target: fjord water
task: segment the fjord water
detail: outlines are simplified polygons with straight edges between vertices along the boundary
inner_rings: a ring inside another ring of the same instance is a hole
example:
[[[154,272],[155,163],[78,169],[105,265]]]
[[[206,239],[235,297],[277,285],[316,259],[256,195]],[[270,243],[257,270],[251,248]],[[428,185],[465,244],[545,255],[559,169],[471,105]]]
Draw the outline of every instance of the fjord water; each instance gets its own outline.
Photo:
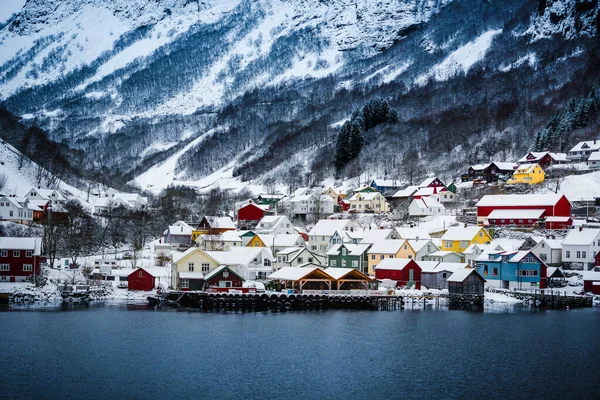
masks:
[[[99,304],[83,308],[0,311],[0,335],[3,345],[0,355],[0,399],[38,398],[51,399],[168,399],[172,398],[245,399],[273,399],[506,398],[530,398],[585,399],[600,397],[600,346],[597,339],[600,326],[599,308],[564,311],[539,311],[509,308],[476,312],[423,309],[408,309],[394,312],[344,311],[245,314],[178,311],[157,311],[122,305]]]

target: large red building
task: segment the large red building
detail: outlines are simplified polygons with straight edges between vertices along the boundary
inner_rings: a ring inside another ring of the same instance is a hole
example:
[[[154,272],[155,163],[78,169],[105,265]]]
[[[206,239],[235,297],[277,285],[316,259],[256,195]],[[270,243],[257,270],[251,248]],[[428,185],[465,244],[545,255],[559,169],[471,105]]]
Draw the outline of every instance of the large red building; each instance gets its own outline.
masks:
[[[250,200],[249,200],[248,204],[246,204],[239,209],[237,213],[238,227],[243,230],[252,229],[257,222],[261,220],[264,216],[268,215],[272,215],[275,213],[270,210],[270,205],[259,205]]]
[[[421,275],[422,269],[413,259],[393,258],[389,258],[381,261],[375,268],[375,276],[377,280],[387,279],[396,281],[398,287],[414,285],[416,289],[421,289]]]
[[[479,224],[486,225],[518,225],[523,226],[541,224],[549,217],[570,217],[571,213],[571,203],[563,194],[549,194],[502,195],[486,195],[476,204],[477,208],[477,220]]]
[[[41,238],[16,238],[0,237],[0,281],[9,282],[31,281],[33,277],[41,274],[41,264],[47,260],[42,256],[42,243]]]

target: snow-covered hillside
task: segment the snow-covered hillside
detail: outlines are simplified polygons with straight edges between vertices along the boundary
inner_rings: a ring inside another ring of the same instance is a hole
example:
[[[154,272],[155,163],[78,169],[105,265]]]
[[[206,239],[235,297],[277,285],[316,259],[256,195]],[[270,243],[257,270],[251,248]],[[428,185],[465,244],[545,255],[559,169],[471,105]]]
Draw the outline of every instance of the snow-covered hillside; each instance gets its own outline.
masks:
[[[584,2],[562,0],[526,1],[482,2],[478,0],[400,0],[365,1],[337,0],[213,0],[205,1],[173,0],[63,0],[29,0],[16,15],[0,26],[0,99],[12,113],[44,128],[53,140],[83,151],[87,166],[117,170],[144,189],[182,182],[199,187],[251,180],[254,185],[270,175],[281,182],[286,169],[297,167],[326,176],[332,176],[331,147],[341,123],[370,99],[384,97],[397,109],[403,122],[370,140],[361,157],[361,165],[379,175],[402,174],[395,166],[409,148],[416,148],[431,166],[448,164],[438,157],[459,148],[472,151],[464,156],[477,160],[482,138],[504,138],[510,152],[522,152],[538,127],[572,96],[582,95],[597,83],[591,71],[597,66],[598,10]]]

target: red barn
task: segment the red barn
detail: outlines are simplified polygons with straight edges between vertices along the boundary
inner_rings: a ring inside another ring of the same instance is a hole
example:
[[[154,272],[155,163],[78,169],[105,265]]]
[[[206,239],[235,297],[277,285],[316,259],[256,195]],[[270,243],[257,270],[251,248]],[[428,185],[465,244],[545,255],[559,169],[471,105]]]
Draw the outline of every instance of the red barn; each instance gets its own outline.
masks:
[[[547,217],[545,220],[546,229],[551,229],[562,230],[567,229],[572,226],[573,222],[572,218],[570,217],[554,217],[550,216],[552,217]]]
[[[476,204],[477,208],[477,220],[479,224],[488,225],[491,218],[496,225],[527,225],[525,219],[535,219],[534,216],[540,221],[549,217],[570,217],[571,213],[571,203],[564,195],[556,194],[549,194],[502,195],[486,195]],[[527,218],[522,217],[527,214]]]
[[[41,274],[41,263],[46,261],[45,257],[41,256],[42,243],[41,238],[16,238],[0,237],[0,282],[10,282],[31,281],[33,277]]]
[[[375,268],[375,276],[378,280],[387,279],[397,281],[397,286],[410,286],[414,285],[416,289],[421,289],[421,275],[422,269],[413,259],[393,258],[389,258],[381,261]]]
[[[220,266],[204,276],[207,288],[208,287],[235,288],[241,288],[244,281],[244,279],[228,266]]]
[[[600,272],[596,271],[585,271],[583,279],[584,283],[584,292],[591,292],[595,294],[600,294]]]
[[[268,205],[258,205],[253,202],[250,202],[239,209],[237,215],[239,221],[259,221],[266,215],[272,215],[273,213]]]
[[[156,280],[156,276],[150,272],[143,268],[138,268],[128,275],[128,290],[133,291],[133,290],[146,291],[151,291],[155,288]]]

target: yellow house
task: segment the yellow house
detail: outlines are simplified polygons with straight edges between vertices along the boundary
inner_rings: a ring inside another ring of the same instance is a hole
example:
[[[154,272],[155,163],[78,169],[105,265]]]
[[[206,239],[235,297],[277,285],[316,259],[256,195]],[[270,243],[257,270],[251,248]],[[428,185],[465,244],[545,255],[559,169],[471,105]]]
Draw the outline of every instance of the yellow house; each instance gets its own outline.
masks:
[[[458,253],[463,253],[471,244],[489,244],[492,239],[488,232],[484,228],[476,226],[470,226],[466,227],[453,227],[448,229],[442,237],[442,244],[441,251],[452,251]]]
[[[327,189],[323,191],[323,194],[328,196],[331,197],[334,202],[334,204],[337,204],[338,198],[339,195],[337,191],[331,187],[328,187]]]
[[[537,164],[523,164],[513,173],[513,177],[506,182],[509,184],[535,184],[543,182],[545,179],[545,173],[541,167]]]
[[[427,254],[440,250],[430,239],[421,239],[419,240],[405,240],[400,250],[397,254],[397,258],[404,258],[413,259],[417,261],[421,261]]]
[[[383,240],[373,244],[371,248],[367,251],[368,257],[368,275],[374,275],[374,267],[378,264],[384,259],[389,258],[398,258],[400,252],[403,248],[403,246],[406,241],[402,240]]]
[[[349,201],[350,205],[350,211],[362,213],[363,212],[384,213],[389,211],[389,205],[387,201],[383,195],[379,192],[358,192],[352,196]]]
[[[272,247],[274,243],[274,237],[273,235],[263,234],[257,234],[252,237],[252,238],[245,247]]]
[[[181,279],[192,280],[203,280],[203,275],[207,274],[221,265],[218,261],[211,257],[204,251],[196,247],[193,247],[178,256],[173,255],[172,270],[172,287],[179,288]]]

